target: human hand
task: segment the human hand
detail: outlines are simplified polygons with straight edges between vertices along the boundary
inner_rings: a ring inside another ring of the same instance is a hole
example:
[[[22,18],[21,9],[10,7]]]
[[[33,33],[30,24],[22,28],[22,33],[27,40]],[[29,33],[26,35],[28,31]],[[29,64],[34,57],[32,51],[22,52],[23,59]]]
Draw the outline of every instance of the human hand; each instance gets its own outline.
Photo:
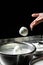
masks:
[[[43,13],[34,13],[33,12],[32,17],[37,17],[30,25],[31,31],[33,28],[33,27],[42,22],[43,22]]]

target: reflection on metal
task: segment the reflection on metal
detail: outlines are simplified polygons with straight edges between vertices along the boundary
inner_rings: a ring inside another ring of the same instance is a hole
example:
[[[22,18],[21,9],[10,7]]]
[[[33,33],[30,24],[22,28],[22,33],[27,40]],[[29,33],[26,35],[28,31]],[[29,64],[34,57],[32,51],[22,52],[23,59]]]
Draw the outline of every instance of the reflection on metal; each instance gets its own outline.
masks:
[[[37,43],[40,41],[43,41],[43,34],[42,36],[40,35],[36,35],[34,36],[22,37],[12,38],[4,39],[0,39],[0,45],[5,44],[9,42],[30,42],[34,44],[35,43],[37,44],[35,44],[37,48],[36,52],[37,51],[38,51],[42,50],[43,46]],[[19,60],[19,55],[18,58]],[[17,61],[18,63],[18,60]],[[0,64],[1,65],[1,62]]]
[[[43,39],[43,34],[42,36],[40,35],[34,35],[36,36],[32,36],[22,37],[12,38],[4,39],[0,39],[0,45],[4,43],[12,42],[16,42],[14,41],[18,42],[22,42],[26,41],[29,42],[33,42],[42,41]]]
[[[14,40],[18,42],[25,42],[23,41],[31,42],[35,42],[35,44],[38,40],[39,41],[43,40],[43,36],[42,38],[41,35],[37,35],[35,36],[34,36],[22,37],[15,38]]]

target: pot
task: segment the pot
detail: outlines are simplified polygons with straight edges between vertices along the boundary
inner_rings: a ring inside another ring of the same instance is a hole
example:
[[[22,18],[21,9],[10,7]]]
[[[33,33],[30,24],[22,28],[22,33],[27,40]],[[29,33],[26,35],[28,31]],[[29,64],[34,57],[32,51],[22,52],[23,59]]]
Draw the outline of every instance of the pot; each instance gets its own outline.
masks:
[[[33,59],[29,62],[29,65],[41,65],[39,64],[43,65],[43,56],[40,56],[42,57],[38,57]]]
[[[36,49],[34,45],[30,43],[25,43],[21,42],[23,43],[19,42],[6,42],[1,44],[0,45],[0,61],[2,65],[28,65],[30,60],[31,60],[33,56],[33,52],[34,53]]]

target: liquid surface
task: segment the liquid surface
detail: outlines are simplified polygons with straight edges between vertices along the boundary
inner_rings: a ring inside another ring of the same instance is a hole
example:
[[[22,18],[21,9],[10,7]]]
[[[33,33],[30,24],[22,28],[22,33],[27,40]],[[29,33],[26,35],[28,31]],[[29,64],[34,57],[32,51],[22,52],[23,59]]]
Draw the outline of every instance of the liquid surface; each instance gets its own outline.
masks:
[[[34,49],[35,48],[30,48],[32,47],[25,44],[17,44],[11,43],[13,44],[7,44],[2,46],[0,51],[3,53],[8,54],[12,54],[10,55],[14,54],[12,55],[17,54],[23,54],[32,52]]]

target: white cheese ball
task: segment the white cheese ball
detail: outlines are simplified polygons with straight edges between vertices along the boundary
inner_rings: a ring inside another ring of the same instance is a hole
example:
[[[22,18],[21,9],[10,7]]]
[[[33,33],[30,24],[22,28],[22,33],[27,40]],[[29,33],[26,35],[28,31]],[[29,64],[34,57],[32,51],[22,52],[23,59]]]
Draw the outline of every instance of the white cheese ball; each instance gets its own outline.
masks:
[[[28,34],[28,29],[25,27],[21,27],[19,31],[19,34],[23,36],[27,36]]]

